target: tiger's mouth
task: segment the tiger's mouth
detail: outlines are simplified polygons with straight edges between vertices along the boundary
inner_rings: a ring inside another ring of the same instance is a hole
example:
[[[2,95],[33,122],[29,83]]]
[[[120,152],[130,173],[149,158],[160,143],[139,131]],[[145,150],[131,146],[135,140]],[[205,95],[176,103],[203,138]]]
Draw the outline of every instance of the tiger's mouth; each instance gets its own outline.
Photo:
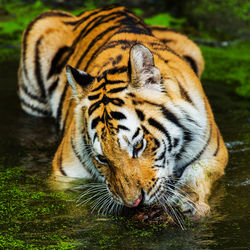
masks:
[[[140,196],[134,201],[133,200],[132,204],[130,204],[124,203],[124,206],[130,208],[140,207],[143,206],[145,199],[145,193],[143,189],[142,188]]]

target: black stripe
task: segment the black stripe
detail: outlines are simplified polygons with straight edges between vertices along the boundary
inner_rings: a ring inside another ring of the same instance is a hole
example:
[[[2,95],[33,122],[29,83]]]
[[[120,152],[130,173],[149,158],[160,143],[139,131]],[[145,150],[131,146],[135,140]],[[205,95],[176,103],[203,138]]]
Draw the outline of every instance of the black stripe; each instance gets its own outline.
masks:
[[[145,134],[150,134],[146,127],[142,125],[141,126]]]
[[[159,157],[154,160],[157,161],[158,161],[163,159],[166,153],[166,150],[164,150],[160,155]]]
[[[84,53],[80,58],[77,63],[76,67],[78,68],[81,64],[82,60],[84,59],[87,54],[96,43],[97,42],[102,39],[105,35],[114,30],[120,27],[118,26],[120,25],[115,25],[117,26],[112,26],[107,29],[95,37],[86,49]],[[88,62],[86,67],[85,68],[85,72],[86,70],[86,69],[91,60],[91,58]]]
[[[82,71],[76,69],[68,65],[66,68],[68,69],[66,70],[70,69],[70,71],[76,83],[84,89],[90,85],[94,80],[94,79],[95,78],[90,75]]]
[[[123,66],[121,67],[114,67],[111,69],[104,71],[103,74],[109,74],[111,75],[123,73],[128,71],[128,67],[127,66]],[[120,80],[116,80],[118,81],[114,81],[111,83],[124,83],[124,81]]]
[[[91,129],[97,128],[96,127],[100,120],[100,117],[99,116],[95,118],[92,120],[91,127]]]
[[[71,143],[71,147],[72,147],[74,153],[80,162],[82,163],[82,159],[81,158],[76,150],[76,148],[74,144],[72,136],[70,138]]]
[[[110,10],[115,8],[117,6],[115,6],[116,4],[112,5],[110,5],[101,9],[97,9],[93,11],[89,11],[87,12],[91,12],[88,16],[84,17],[79,20],[71,22],[64,22],[67,24],[71,25],[75,25],[79,22],[81,22],[81,23],[85,21],[92,16],[97,13],[101,13],[99,12]],[[83,11],[81,12],[76,16],[79,17],[85,13],[87,11]],[[83,20],[83,21],[80,20],[84,19]]]
[[[165,44],[173,41],[174,40],[168,39],[160,39],[161,42]]]
[[[165,166],[163,165],[154,165],[154,167],[161,168],[165,168]]]
[[[140,34],[151,36],[152,38],[152,35],[148,30],[143,27],[141,28],[137,26],[132,26],[133,25],[129,26],[125,26],[125,28],[119,30],[117,33],[118,34],[126,33],[131,34],[142,35]]]
[[[69,85],[65,83],[63,91],[61,95],[59,104],[57,110],[57,114],[56,118],[59,126],[61,119],[63,104],[63,103],[65,99],[66,93],[68,89],[68,87]]]
[[[61,150],[59,158],[59,169],[62,174],[62,175],[67,176],[65,172],[62,167],[63,158],[62,160],[63,156],[63,150],[62,150]],[[61,148],[63,149],[63,147]]]
[[[118,127],[118,131],[120,129],[130,131],[130,129],[125,126],[121,125],[118,125],[117,129]]]
[[[120,80],[110,80],[106,79],[105,82],[105,84],[117,84],[124,83],[124,81]]]
[[[91,20],[90,23],[85,25],[84,28],[79,34],[73,42],[71,46],[72,47],[69,47],[68,53],[65,57],[61,62],[60,64],[56,66],[56,72],[53,72],[59,74],[63,69],[67,63],[71,55],[73,54],[74,50],[78,43],[82,38],[87,36],[89,32],[90,32],[100,24],[103,24],[100,22],[101,18],[99,21],[98,19],[98,24],[96,23],[89,28],[89,25],[89,24],[93,22]],[[100,18],[100,16],[99,16],[96,18]],[[78,65],[75,67],[79,67],[79,65]],[[104,18],[106,17],[108,16],[104,16]],[[89,29],[87,30],[88,27]],[[86,50],[85,52],[87,52]]]
[[[73,21],[65,22],[63,23],[67,25],[71,25],[75,26],[74,29],[75,30],[84,22],[88,19],[93,16],[99,12],[99,10],[96,10],[92,12],[88,15],[84,17],[79,20]]]
[[[28,96],[32,99],[44,104],[48,103],[47,102],[47,101],[40,97],[31,93],[31,91],[30,93],[28,89],[22,82],[20,85],[21,88],[27,96]]]
[[[118,98],[110,98],[110,101],[112,104],[120,107],[120,106],[124,105],[124,101],[122,99]]]
[[[51,114],[51,112],[46,110],[44,110],[38,107],[33,106],[33,105],[28,103],[23,99],[20,97],[21,104],[27,107],[33,111],[38,113],[44,116],[50,116]]]
[[[210,127],[209,136],[206,143],[199,153],[194,157],[187,163],[178,169],[174,171],[174,176],[177,176],[175,177],[180,178],[186,168],[201,156],[202,154],[206,149],[210,142],[212,134],[212,128],[210,123]]]
[[[99,101],[95,103],[90,106],[88,110],[88,115],[91,116],[94,111],[99,107],[102,102],[103,101]]]
[[[54,92],[58,85],[59,79],[58,77],[51,85],[48,89],[49,96],[51,96]]]
[[[155,145],[156,146],[152,148],[152,152],[153,151],[157,150],[160,146],[160,143],[158,139],[154,138]],[[165,145],[165,144],[164,143],[164,145]]]
[[[158,104],[147,101],[145,101],[146,103],[156,106],[160,107],[161,111],[165,118],[173,123],[180,128],[184,130],[184,134],[186,131],[186,133],[190,133],[190,131],[181,124],[176,116],[162,105],[158,105]]]
[[[97,138],[97,132],[95,132],[93,139],[93,144]]]
[[[128,93],[128,95],[132,97],[136,97],[136,95],[132,93]]]
[[[112,104],[117,106],[121,106],[125,103],[124,102],[122,99],[118,98],[109,98],[108,96],[104,95],[103,94],[103,98],[100,100],[96,102],[89,107],[89,115],[91,115],[96,108],[97,108],[103,103],[104,105],[108,105],[109,103],[113,103]]]
[[[187,145],[187,144],[191,142],[193,138],[192,139],[192,135],[191,131],[187,130],[184,130],[183,135],[184,133],[183,140],[184,138],[184,142],[179,152],[176,156],[176,160],[180,160],[182,156],[182,155],[185,151],[185,149]]]
[[[174,145],[172,146],[176,147],[179,143],[179,138],[174,138]]]
[[[58,50],[52,60],[50,69],[48,73],[47,78],[48,79],[54,74],[60,73],[62,69],[65,65],[64,63],[60,62],[60,61],[66,53],[68,53],[71,49],[72,51],[71,47],[67,46],[64,46],[59,49]]]
[[[91,100],[95,100],[99,98],[100,96],[100,92],[99,94],[88,96],[88,99]]]
[[[66,114],[64,119],[63,122],[62,135],[64,135],[65,128],[67,121],[67,120],[69,116],[70,106],[71,108],[72,103],[72,99],[70,99],[69,105],[68,105]]]
[[[150,198],[155,196],[155,194],[157,194],[162,187],[161,185],[158,185],[157,189],[150,195]],[[154,184],[154,186],[155,186],[155,185]]]
[[[180,128],[183,129],[185,143],[187,143],[191,141],[192,139],[192,134],[190,130],[189,130],[181,124],[180,123],[176,116],[171,112],[168,110],[163,106],[161,106],[161,110],[166,119],[167,119],[173,123]]]
[[[164,148],[162,154],[154,161],[158,161],[164,159],[161,166],[159,166],[165,168],[166,159],[165,156],[167,147],[166,149],[166,144],[163,139],[162,143],[163,141]]]
[[[188,63],[193,70],[198,77],[198,68],[196,63],[194,59],[189,56],[184,55],[183,58],[184,56],[184,58]]]
[[[162,114],[163,114],[165,118],[173,123],[177,126],[185,130],[186,130],[184,126],[181,124],[180,123],[177,117],[171,112],[163,106],[161,104],[160,108],[161,107]]]
[[[137,114],[137,115],[141,121],[144,121],[145,117],[145,116],[141,110],[135,109],[135,110]]]
[[[74,51],[74,50],[72,47],[69,51],[68,49],[68,52],[64,58],[56,67],[56,72],[55,70],[54,74],[57,73],[55,74],[60,74],[65,67]]]
[[[140,129],[141,128],[137,128],[137,129],[135,133],[132,137],[132,141],[133,140],[139,135]]]
[[[116,47],[117,46],[118,46],[122,45],[121,49],[124,50],[130,47],[133,47],[131,46],[137,43],[137,41],[135,40],[119,40],[115,41],[111,41],[105,44],[107,45],[103,46],[102,46],[101,50],[98,52],[100,53],[105,50]]]
[[[197,121],[193,120],[186,112],[182,110],[182,111],[185,115],[187,120],[192,123],[196,126],[201,128],[201,125],[198,124]]]
[[[159,50],[163,51],[166,50],[166,45],[162,43],[156,42],[158,43],[154,42],[150,42],[149,45],[155,50]]]
[[[125,87],[115,88],[108,91],[108,93],[115,93],[120,92],[127,88],[127,86]]]
[[[220,144],[220,137],[218,129],[217,131],[217,146],[215,151],[213,155],[215,157],[217,154],[219,150]]]
[[[118,55],[115,60],[112,61],[112,65],[114,66],[118,64],[119,64],[119,63],[122,59],[122,55]]]
[[[35,48],[35,70],[34,74],[36,77],[38,85],[40,89],[42,99],[43,98],[47,97],[46,96],[44,85],[44,83],[42,77],[41,70],[40,57],[40,53],[39,48],[41,44],[43,37],[41,37],[37,40]]]
[[[72,54],[74,49],[77,45],[80,40],[88,35],[93,29],[98,27],[100,25],[111,20],[106,19],[108,20],[103,21],[106,17],[110,17],[110,13],[106,15],[104,15],[98,16],[92,20],[89,21],[89,23],[85,24],[84,28],[79,33],[79,34],[73,42],[71,48],[72,46],[72,50],[65,59],[62,63],[62,65],[66,66],[65,65],[69,58]],[[77,66],[76,65],[77,69],[81,63],[81,60]],[[111,14],[115,14],[120,13],[122,12],[115,12]],[[89,52],[87,51],[89,50],[85,50],[85,53]],[[87,62],[90,63],[91,59]],[[85,72],[87,68],[88,67],[85,67]],[[91,28],[90,25],[90,24],[92,24]]]
[[[34,25],[38,20],[48,17],[52,17],[56,16],[63,17],[74,17],[70,14],[58,11],[49,11],[41,14],[31,22],[30,22],[25,31],[23,37],[23,48],[22,52],[23,68],[25,76],[27,77],[27,72],[26,63],[26,59],[27,41],[28,35],[29,33],[32,29]]]
[[[101,88],[105,87],[105,82],[103,83],[91,91],[92,92],[94,92],[101,89]]]
[[[86,22],[84,28],[80,31],[78,36],[77,37],[74,41],[72,45],[73,46],[75,47],[78,43],[78,41],[82,39],[82,38],[87,36],[93,29],[99,27],[97,26],[104,24],[102,23],[106,23],[108,19],[104,21],[105,18],[110,17],[111,14],[109,12],[108,14],[104,15],[99,15],[95,18],[87,23]],[[118,14],[122,12],[120,12],[113,12],[112,14]]]
[[[74,31],[84,22],[88,19],[96,14],[99,14],[99,15],[91,20],[90,21],[88,24],[85,24],[85,27],[88,27],[89,25],[94,23],[94,25],[90,28],[93,29],[100,24],[104,23],[109,22],[109,21],[114,19],[114,17],[111,18],[111,19],[103,21],[106,17],[109,17],[115,15],[119,16],[119,14],[121,15],[125,15],[126,13],[122,11],[110,12],[106,14],[100,15],[99,13],[100,13],[103,11],[98,9],[94,11],[87,16],[75,22],[77,22],[73,30]],[[96,22],[96,23],[93,22],[97,21]],[[72,25],[71,22],[70,24]],[[84,36],[86,36],[85,34]]]
[[[187,101],[193,105],[194,105],[194,104],[191,98],[188,93],[180,83],[178,82],[180,90],[181,96]]]
[[[126,119],[126,117],[123,113],[114,111],[111,111],[110,114],[111,115],[113,119],[120,120]]]
[[[165,134],[168,139],[169,143],[168,151],[170,152],[172,149],[171,137],[170,136],[168,132],[164,127],[163,125],[158,122],[154,119],[153,118],[149,118],[148,123],[152,126],[159,130],[163,133]]]
[[[108,42],[109,40],[113,35],[113,34],[105,40],[103,44],[99,46],[97,50],[93,53],[91,57],[88,61],[85,67],[85,70],[86,72],[90,64],[97,55],[104,50],[105,49],[103,49]],[[116,16],[112,18],[108,19],[105,22],[101,21],[103,22],[99,24],[101,24],[117,18],[120,16],[124,15],[124,13],[122,13],[118,15],[119,12],[114,13],[112,14],[117,14]],[[121,27],[119,26],[114,26],[117,27]]]

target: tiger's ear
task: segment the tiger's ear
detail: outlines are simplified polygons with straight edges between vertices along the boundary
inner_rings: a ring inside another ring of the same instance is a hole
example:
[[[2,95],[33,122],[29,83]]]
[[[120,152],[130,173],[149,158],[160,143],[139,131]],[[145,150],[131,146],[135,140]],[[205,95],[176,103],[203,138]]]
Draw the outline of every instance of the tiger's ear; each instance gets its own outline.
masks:
[[[80,93],[86,94],[88,88],[94,80],[94,77],[93,77],[85,72],[72,67],[68,65],[66,67],[66,73],[68,82],[71,86],[73,90],[74,95],[79,96]]]
[[[158,68],[154,66],[154,59],[152,54],[149,49],[144,46],[140,44],[136,44],[131,48],[130,52],[131,74],[132,85],[133,87],[138,88],[143,86],[156,88],[160,88],[160,84],[161,76],[160,72]]]

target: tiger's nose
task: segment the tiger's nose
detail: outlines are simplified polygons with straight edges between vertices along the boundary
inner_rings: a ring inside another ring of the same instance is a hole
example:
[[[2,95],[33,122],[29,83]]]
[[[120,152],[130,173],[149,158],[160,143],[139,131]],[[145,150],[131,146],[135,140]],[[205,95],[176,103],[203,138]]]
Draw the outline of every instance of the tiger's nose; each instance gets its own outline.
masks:
[[[143,198],[141,194],[138,199],[137,199],[133,202],[129,203],[131,204],[125,204],[127,203],[123,204],[127,207],[131,208],[136,207],[141,203]]]

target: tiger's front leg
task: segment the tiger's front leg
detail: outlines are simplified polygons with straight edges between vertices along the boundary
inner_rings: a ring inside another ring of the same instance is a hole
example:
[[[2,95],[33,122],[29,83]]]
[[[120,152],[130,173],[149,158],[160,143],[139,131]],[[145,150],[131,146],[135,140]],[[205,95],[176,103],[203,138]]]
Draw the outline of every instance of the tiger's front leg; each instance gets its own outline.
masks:
[[[198,160],[186,168],[181,177],[175,186],[174,194],[171,198],[171,202],[174,206],[178,206],[184,215],[191,216],[195,218],[206,216],[210,211],[210,207],[208,204],[208,198],[210,194],[213,182],[219,178],[224,172],[224,164],[214,159],[209,160]]]

